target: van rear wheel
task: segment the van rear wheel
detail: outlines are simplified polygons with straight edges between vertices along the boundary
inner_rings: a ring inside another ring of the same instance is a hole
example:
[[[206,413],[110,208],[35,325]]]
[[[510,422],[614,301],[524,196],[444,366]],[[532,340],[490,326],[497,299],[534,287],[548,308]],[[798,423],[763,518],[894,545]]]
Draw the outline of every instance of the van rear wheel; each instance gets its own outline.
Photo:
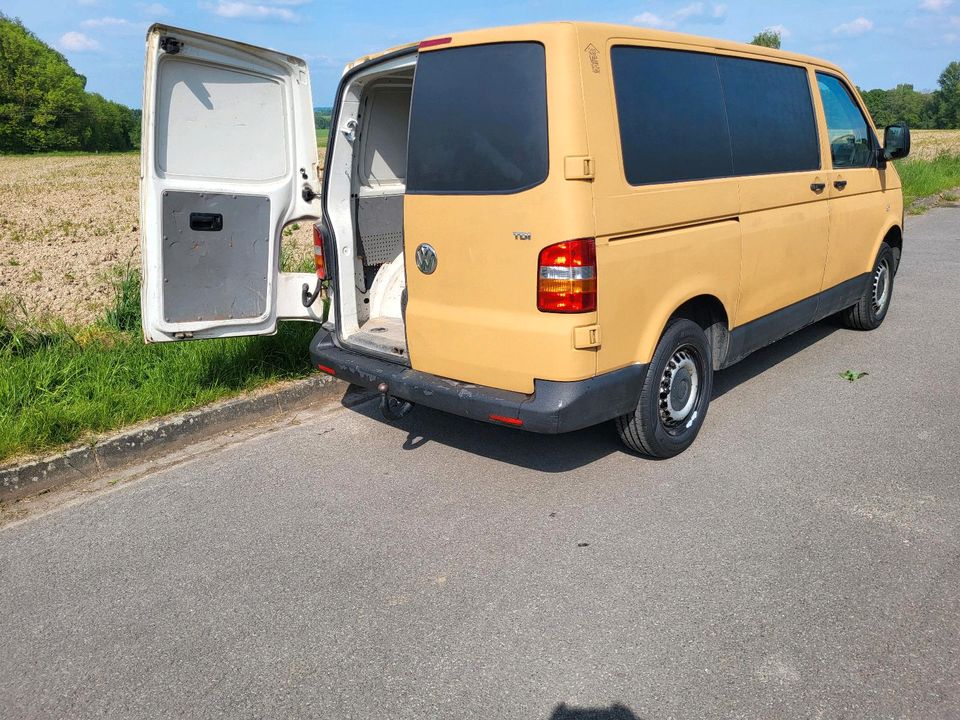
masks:
[[[679,454],[693,443],[704,421],[711,397],[713,375],[711,351],[706,335],[699,325],[687,319],[678,318],[669,322],[657,347],[648,370],[636,410],[615,420],[622,441],[630,449],[642,455],[653,458],[668,458]]]

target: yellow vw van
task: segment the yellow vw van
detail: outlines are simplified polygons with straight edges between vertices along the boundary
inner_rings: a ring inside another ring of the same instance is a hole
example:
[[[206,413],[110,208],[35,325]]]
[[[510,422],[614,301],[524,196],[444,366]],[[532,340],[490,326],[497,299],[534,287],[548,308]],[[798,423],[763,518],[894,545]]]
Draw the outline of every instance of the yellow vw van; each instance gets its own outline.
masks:
[[[553,23],[455,33],[361,58],[347,67],[337,92],[322,180],[318,165],[307,64],[286,54],[157,24],[148,33],[145,83],[142,170],[143,327],[147,342],[275,333],[278,320],[306,320],[322,325],[309,349],[316,368],[346,381],[381,390],[383,412],[395,418],[417,403],[473,419],[540,433],[568,432],[613,419],[626,446],[649,457],[671,457],[692,444],[708,412],[713,372],[790,333],[837,312],[848,328],[877,328],[888,311],[902,248],[903,208],[900,180],[890,160],[909,153],[909,128],[887,127],[882,145],[853,83],[837,67],[820,60],[764,48],[634,27],[583,23]],[[317,274],[279,272],[280,231],[291,221],[315,218]]]

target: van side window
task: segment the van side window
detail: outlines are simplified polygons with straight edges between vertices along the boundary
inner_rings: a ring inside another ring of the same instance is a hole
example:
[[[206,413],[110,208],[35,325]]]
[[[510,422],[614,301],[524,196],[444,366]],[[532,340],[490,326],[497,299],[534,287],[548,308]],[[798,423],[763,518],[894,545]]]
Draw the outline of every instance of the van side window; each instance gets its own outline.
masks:
[[[548,175],[548,147],[545,50],[542,44],[531,42],[509,42],[446,49],[420,53],[415,74],[410,113],[407,164],[407,192],[423,194],[469,194],[517,192],[542,183]]]
[[[762,174],[815,170],[820,168],[819,142],[809,82],[804,68],[778,63],[683,51],[620,46],[612,49],[612,63],[625,171],[629,184],[636,185]]]
[[[833,168],[857,168],[870,167],[875,163],[872,135],[866,120],[845,84],[835,76],[817,72],[817,80],[822,99],[829,137]]]
[[[639,185],[727,177],[733,173],[730,139],[723,102],[722,90],[715,57],[707,54],[616,45],[611,52],[611,57],[625,173],[630,185]]]
[[[731,136],[735,176],[820,170],[820,149],[811,92],[806,69],[796,66],[738,58],[717,56]]]

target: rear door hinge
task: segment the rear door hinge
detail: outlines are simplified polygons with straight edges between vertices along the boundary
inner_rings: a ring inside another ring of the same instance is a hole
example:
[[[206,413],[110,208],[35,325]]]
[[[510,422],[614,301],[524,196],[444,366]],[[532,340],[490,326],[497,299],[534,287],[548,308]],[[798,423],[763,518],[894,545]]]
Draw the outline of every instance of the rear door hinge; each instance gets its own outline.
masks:
[[[564,161],[565,179],[570,180],[585,180],[592,181],[595,177],[595,162],[592,156],[587,155],[583,156],[565,156]]]
[[[601,332],[598,324],[587,326],[574,328],[574,341],[575,349],[587,349],[600,347],[601,343]]]

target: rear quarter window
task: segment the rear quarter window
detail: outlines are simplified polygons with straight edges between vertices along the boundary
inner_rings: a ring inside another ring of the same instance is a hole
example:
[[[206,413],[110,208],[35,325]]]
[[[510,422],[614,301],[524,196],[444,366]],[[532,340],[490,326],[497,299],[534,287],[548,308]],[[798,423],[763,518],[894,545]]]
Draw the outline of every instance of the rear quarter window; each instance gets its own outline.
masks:
[[[619,46],[612,49],[612,64],[625,173],[629,184],[640,185],[725,177],[732,174],[730,140],[723,104],[723,97],[715,57],[707,54],[648,48]]]
[[[694,52],[638,47],[620,46],[612,48],[612,63],[625,175],[630,184],[639,185],[811,170],[820,168],[819,142],[807,71],[800,67],[778,63]]]
[[[422,53],[418,59],[411,104],[407,166],[407,192],[417,194],[491,194],[516,192],[541,184],[548,175],[547,113],[545,51],[541,43],[513,42],[445,49]]]

